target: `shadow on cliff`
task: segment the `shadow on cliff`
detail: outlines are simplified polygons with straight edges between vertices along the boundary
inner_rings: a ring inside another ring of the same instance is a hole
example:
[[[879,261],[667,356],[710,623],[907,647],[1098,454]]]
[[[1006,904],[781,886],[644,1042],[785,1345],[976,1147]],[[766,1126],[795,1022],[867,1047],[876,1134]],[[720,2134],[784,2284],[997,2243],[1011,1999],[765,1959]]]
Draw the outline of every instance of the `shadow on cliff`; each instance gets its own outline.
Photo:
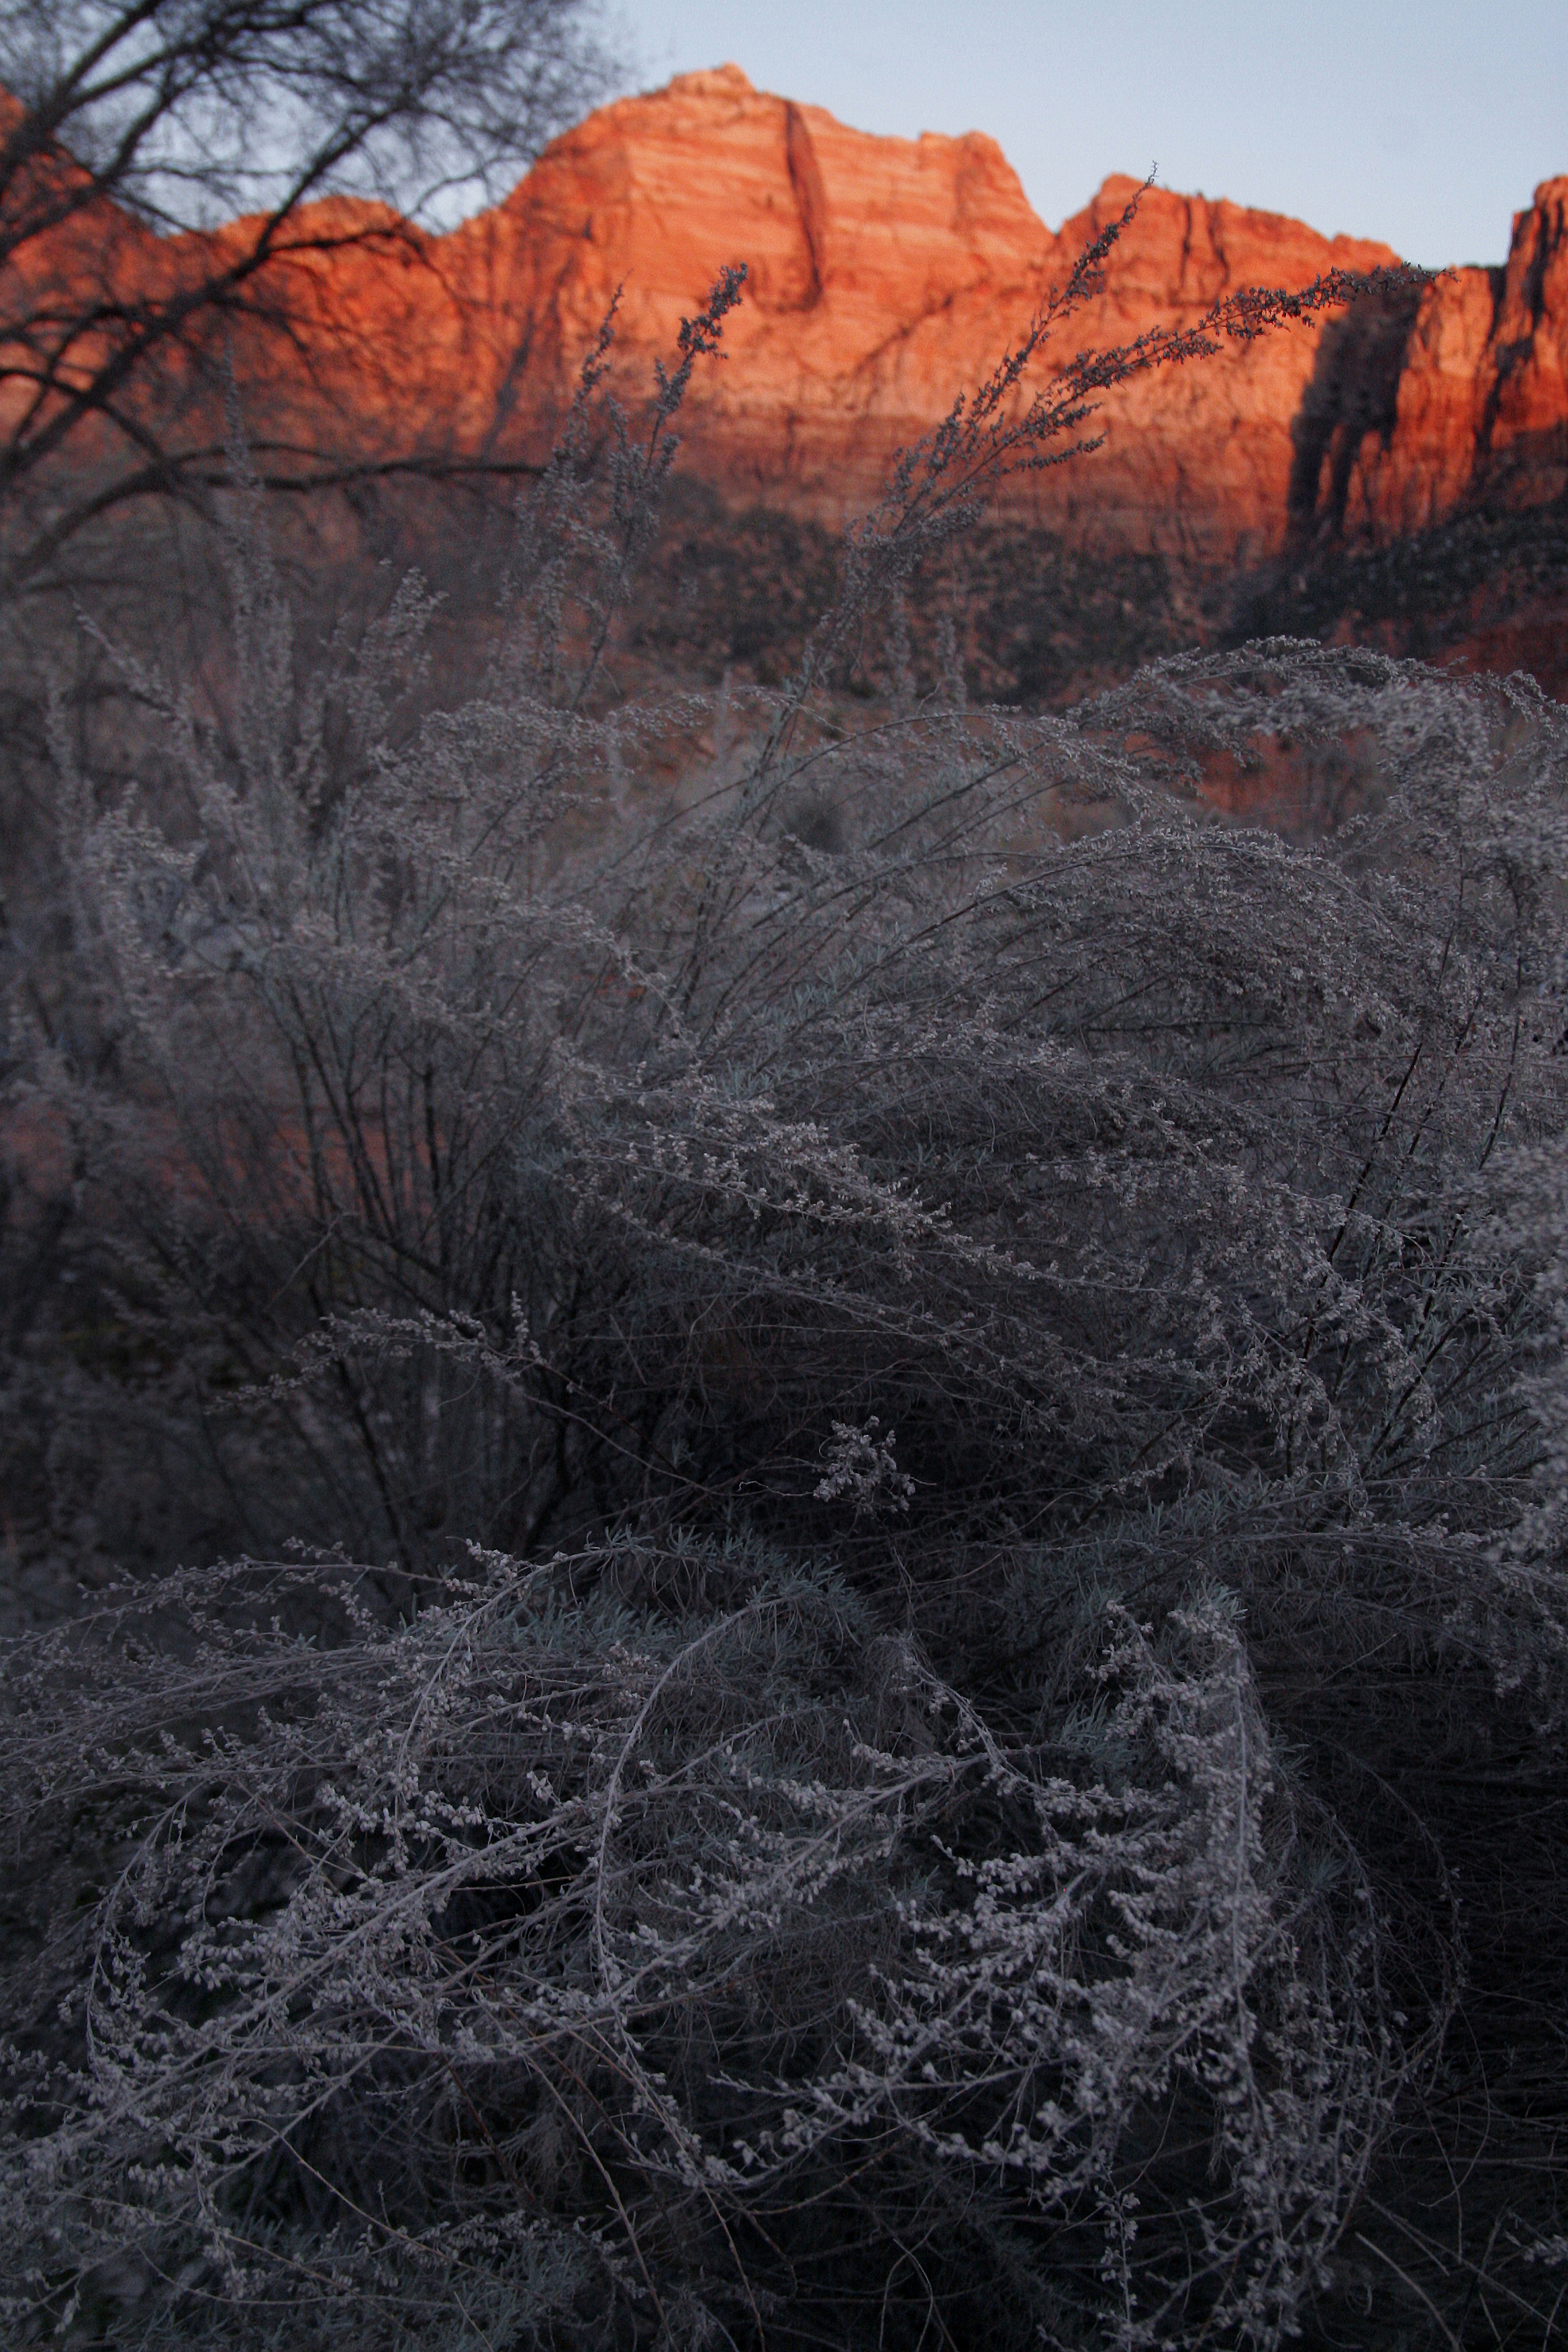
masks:
[[[1397,394],[1422,291],[1418,287],[1356,303],[1327,323],[1320,340],[1315,365],[1291,428],[1293,457],[1288,495],[1288,531],[1293,550],[1340,539],[1344,528],[1348,495],[1355,458],[1368,432],[1376,432],[1387,446],[1396,421]]]

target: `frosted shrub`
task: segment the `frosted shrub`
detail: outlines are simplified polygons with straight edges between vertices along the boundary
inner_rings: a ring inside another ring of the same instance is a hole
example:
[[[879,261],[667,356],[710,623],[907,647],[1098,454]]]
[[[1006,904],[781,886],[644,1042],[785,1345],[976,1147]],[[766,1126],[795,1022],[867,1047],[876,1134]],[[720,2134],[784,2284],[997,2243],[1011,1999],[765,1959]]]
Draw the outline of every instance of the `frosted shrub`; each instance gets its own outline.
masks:
[[[894,1452],[895,1432],[878,1436],[880,1418],[873,1413],[862,1430],[837,1421],[834,1423],[828,1470],[812,1492],[818,1501],[832,1502],[846,1495],[853,1496],[856,1517],[876,1511],[881,1503],[907,1512],[915,1483],[898,1468]]]
[[[1095,389],[1185,344],[1081,360],[1031,407],[1012,362],[909,463],[846,552],[842,590],[786,689],[626,707],[605,667],[626,578],[650,530],[680,397],[738,289],[731,276],[689,330],[645,440],[611,412],[607,483],[590,469],[605,346],[531,506],[484,692],[447,710],[423,667],[433,610],[412,580],[354,656],[302,657],[253,512],[230,547],[237,635],[228,712],[128,666],[168,745],[164,795],[99,810],[59,729],[87,1053],[37,1053],[28,1098],[68,1139],[133,1369],[120,1383],[34,1347],[11,1373],[85,1452],[181,1429],[251,1559],[143,1587],[9,1654],[5,1787],[41,1895],[12,1928],[7,2325],[21,2341],[762,2344],[1273,2345],[1330,2294],[1356,2198],[1441,2047],[1464,1963],[1432,1817],[1464,1771],[1559,1720],[1565,1624],[1562,1552],[1564,714],[1521,682],[1460,682],[1373,654],[1279,642],[1170,661],[1058,718],[984,709],[914,674],[905,615],[998,475],[1077,436]],[[1212,790],[1348,767],[1361,806],[1309,844],[1218,817]],[[843,681],[872,672],[893,689],[852,724]],[[321,1548],[317,1569],[268,1568],[289,1531]],[[1552,2242],[1541,2213],[1502,2243]]]
[[[731,2333],[755,2305],[745,2248],[798,2236],[798,2210],[842,2168],[880,2179],[896,2216],[911,2166],[1063,2230],[1057,2288],[1087,2321],[1099,2305],[1107,2215],[1140,2211],[1110,2308],[1118,2341],[1172,2341],[1194,2317],[1275,2337],[1368,2157],[1393,2064],[1372,1967],[1373,1927],[1352,1859],[1314,1887],[1299,1868],[1305,1822],[1278,1777],[1237,1626],[1217,1599],[1198,1596],[1160,1643],[1113,1609],[1093,1673],[1102,1711],[1055,1745],[1005,1741],[831,1576],[800,1577],[737,1545],[706,1562],[731,1589],[722,1612],[658,1624],[571,1590],[603,1588],[607,1556],[491,1571],[403,1632],[375,1633],[341,1573],[229,1574],[147,1594],[16,1661],[5,1786],[58,1819],[89,1806],[105,1864],[90,1916],[56,1918],[10,2074],[21,2131],[2,2175],[14,2341],[64,2331],[97,2298],[114,2331],[266,2336],[280,2299],[302,2341],[353,2323],[356,2344],[400,2337],[426,2301],[446,2315],[503,2291],[532,2326],[569,2315],[574,2292],[652,2320],[695,2274]],[[1212,2147],[1199,2205],[1155,2146],[1165,2114]],[[182,1681],[157,1634],[187,1610],[205,1641],[200,1689]],[[307,1651],[275,1629],[309,1605],[341,1638]],[[72,2058],[45,2057],[47,2000],[63,1986]],[[159,1721],[174,1691],[188,1730]]]

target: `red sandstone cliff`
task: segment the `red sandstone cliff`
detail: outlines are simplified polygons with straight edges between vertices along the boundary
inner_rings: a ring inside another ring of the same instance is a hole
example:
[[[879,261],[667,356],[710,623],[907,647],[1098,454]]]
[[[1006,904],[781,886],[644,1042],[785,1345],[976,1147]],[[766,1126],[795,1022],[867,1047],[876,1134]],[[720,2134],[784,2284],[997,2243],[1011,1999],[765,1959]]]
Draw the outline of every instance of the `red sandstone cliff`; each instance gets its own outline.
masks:
[[[1319,514],[1348,536],[1384,541],[1445,520],[1468,504],[1512,510],[1552,504],[1568,492],[1568,175],[1542,184],[1531,208],[1515,215],[1509,259],[1504,269],[1458,268],[1446,273],[1424,293],[1401,358],[1392,413],[1381,429],[1366,430],[1358,438],[1337,509],[1331,480],[1320,483]]]
[[[356,456],[538,454],[617,287],[616,371],[637,393],[724,261],[748,263],[747,299],[726,332],[727,364],[705,368],[689,423],[689,458],[731,494],[837,518],[875,493],[892,451],[925,431],[1022,335],[1046,292],[1135,191],[1117,177],[1056,234],[1038,222],[996,143],[981,135],[889,140],[850,131],[824,111],[757,91],[731,67],[606,107],[553,144],[505,202],[441,238],[402,228],[372,206],[310,206],[290,227],[289,300],[304,329],[290,344],[229,320],[247,404],[273,439]],[[1399,535],[1477,500],[1529,506],[1563,497],[1568,475],[1568,179],[1548,182],[1517,221],[1506,271],[1451,271],[1402,314],[1316,320],[1109,394],[1099,420],[1107,446],[1089,459],[1032,480],[1024,495],[1037,513],[1085,541],[1171,548],[1209,562],[1269,554],[1304,535]],[[1071,347],[1126,341],[1150,325],[1194,323],[1218,296],[1251,284],[1297,288],[1329,268],[1368,269],[1394,258],[1384,246],[1317,234],[1281,216],[1153,190],[1111,257],[1101,290],[1070,324]],[[214,238],[156,240],[119,229],[75,223],[68,266],[127,282],[143,268],[164,286],[211,259]]]
[[[854,132],[823,111],[758,92],[728,67],[605,109],[552,146],[507,202],[446,239],[441,267],[466,309],[462,432],[472,439],[497,429],[503,404],[558,405],[616,287],[623,287],[618,352],[634,384],[674,339],[722,261],[748,263],[747,302],[727,332],[728,365],[705,372],[690,436],[698,460],[733,494],[784,502],[835,520],[877,491],[893,451],[923,433],[1022,336],[1049,288],[1064,281],[1082,247],[1124,208],[1137,184],[1117,177],[1055,235],[1038,222],[996,143],[979,134],[900,141]],[[1035,482],[1028,498],[1069,530],[1125,544],[1169,544],[1215,556],[1280,542],[1295,452],[1291,426],[1311,380],[1321,326],[1292,328],[1168,378],[1127,385],[1105,402],[1106,447],[1086,465]],[[1395,258],[1384,246],[1320,236],[1280,216],[1152,191],[1112,257],[1102,291],[1072,322],[1067,349],[1126,341],[1152,324],[1194,324],[1217,297],[1255,283],[1298,288],[1328,268],[1369,269]]]

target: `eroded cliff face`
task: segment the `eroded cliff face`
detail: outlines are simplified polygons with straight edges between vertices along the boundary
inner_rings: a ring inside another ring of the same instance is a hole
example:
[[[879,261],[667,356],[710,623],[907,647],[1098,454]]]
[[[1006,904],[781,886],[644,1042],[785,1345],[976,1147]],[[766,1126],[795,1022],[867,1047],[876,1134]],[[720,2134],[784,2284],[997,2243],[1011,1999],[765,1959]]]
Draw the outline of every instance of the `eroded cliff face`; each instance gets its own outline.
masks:
[[[931,428],[1015,343],[1081,251],[1138,194],[1135,181],[1117,175],[1054,234],[1033,213],[996,142],[980,134],[902,141],[858,133],[818,109],[759,91],[728,66],[604,109],[552,145],[506,202],[445,237],[340,249],[314,263],[326,362],[333,316],[395,323],[384,376],[359,382],[358,422],[366,436],[441,436],[469,452],[539,443],[565,406],[579,363],[619,289],[615,372],[627,394],[638,394],[725,261],[747,263],[747,299],[726,331],[727,364],[704,371],[689,421],[689,457],[733,499],[763,499],[835,523],[876,495],[894,452]],[[1568,487],[1568,178],[1546,183],[1518,218],[1505,270],[1454,269],[1405,304],[1296,325],[1169,375],[1146,377],[1108,394],[1096,424],[1106,443],[1093,457],[1014,490],[1014,500],[1077,540],[1226,562],[1264,559],[1307,537],[1384,541],[1445,520],[1468,504],[1544,505]],[[1372,270],[1397,257],[1373,241],[1326,237],[1281,215],[1157,189],[1148,192],[1060,350],[1127,342],[1152,326],[1193,326],[1217,299],[1250,285],[1299,289],[1328,269]]]
[[[864,135],[817,109],[760,92],[731,66],[605,108],[552,146],[505,202],[441,238],[422,235],[371,205],[306,207],[277,264],[302,331],[288,341],[237,315],[226,321],[248,408],[279,444],[340,449],[345,457],[535,458],[547,447],[586,352],[618,291],[613,374],[635,399],[725,262],[747,263],[746,301],[726,329],[727,361],[703,367],[686,422],[687,461],[733,502],[764,501],[835,525],[876,495],[894,452],[930,429],[1016,342],[1085,246],[1137,193],[1118,176],[1054,234],[1037,218],[998,146],[980,134],[902,141]],[[1243,567],[1303,545],[1389,541],[1477,506],[1543,507],[1568,493],[1568,178],[1548,182],[1517,220],[1506,268],[1453,270],[1402,307],[1312,320],[1111,391],[1094,424],[1105,443],[1094,455],[1014,487],[1015,508],[1075,541]],[[1101,289],[1068,325],[1061,352],[1128,341],[1151,326],[1194,325],[1216,299],[1251,284],[1297,289],[1329,268],[1372,269],[1396,257],[1381,244],[1323,236],[1286,217],[1153,189],[1106,265]],[[210,259],[215,238],[158,240],[77,223],[65,264],[127,281],[142,266],[165,288]],[[28,273],[60,262],[34,249]]]
[[[876,495],[894,452],[927,431],[1024,336],[1051,288],[1064,283],[1083,247],[1125,210],[1139,184],[1112,176],[1087,208],[1053,234],[1034,215],[999,147],[981,134],[903,141],[864,135],[816,109],[756,91],[735,68],[722,68],[603,110],[551,148],[506,204],[447,239],[453,278],[497,341],[465,389],[470,433],[509,395],[554,409],[618,287],[617,356],[629,388],[642,383],[724,261],[748,264],[747,301],[727,331],[728,365],[704,373],[689,428],[694,457],[731,496],[781,502],[834,522]],[[1225,350],[1216,360],[1113,391],[1096,422],[1107,443],[1092,458],[1015,491],[1045,521],[1111,542],[1228,557],[1283,541],[1296,449],[1291,428],[1312,379],[1323,326],[1316,322]],[[1280,216],[1152,190],[1111,257],[1101,289],[1062,334],[1060,362],[1084,346],[1127,342],[1152,325],[1194,325],[1217,298],[1252,284],[1298,289],[1328,268],[1371,269],[1396,258],[1385,246],[1317,234]]]
[[[1505,268],[1447,270],[1420,296],[1392,376],[1368,401],[1368,378],[1347,373],[1340,413],[1331,420],[1310,508],[1318,527],[1343,539],[1381,543],[1442,523],[1469,507],[1507,514],[1553,505],[1568,491],[1568,176],[1542,182],[1528,212],[1517,213]]]

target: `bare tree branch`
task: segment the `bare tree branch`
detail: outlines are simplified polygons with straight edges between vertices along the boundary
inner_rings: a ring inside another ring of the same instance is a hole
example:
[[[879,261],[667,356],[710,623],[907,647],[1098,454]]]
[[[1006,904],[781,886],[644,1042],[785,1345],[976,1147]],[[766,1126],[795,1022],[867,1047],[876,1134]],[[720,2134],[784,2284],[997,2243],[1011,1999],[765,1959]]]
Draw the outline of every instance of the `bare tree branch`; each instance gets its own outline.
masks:
[[[605,85],[589,0],[0,0],[0,583],[13,591],[47,578],[77,532],[108,512],[150,494],[199,499],[211,473],[218,397],[238,339],[258,360],[297,338],[301,306],[320,305],[320,258],[352,247],[402,248],[433,264],[427,224],[437,205],[491,194]],[[365,460],[371,471],[430,469],[430,457],[382,449]],[[342,451],[321,447],[320,480],[344,479]],[[316,478],[297,446],[290,487]]]

